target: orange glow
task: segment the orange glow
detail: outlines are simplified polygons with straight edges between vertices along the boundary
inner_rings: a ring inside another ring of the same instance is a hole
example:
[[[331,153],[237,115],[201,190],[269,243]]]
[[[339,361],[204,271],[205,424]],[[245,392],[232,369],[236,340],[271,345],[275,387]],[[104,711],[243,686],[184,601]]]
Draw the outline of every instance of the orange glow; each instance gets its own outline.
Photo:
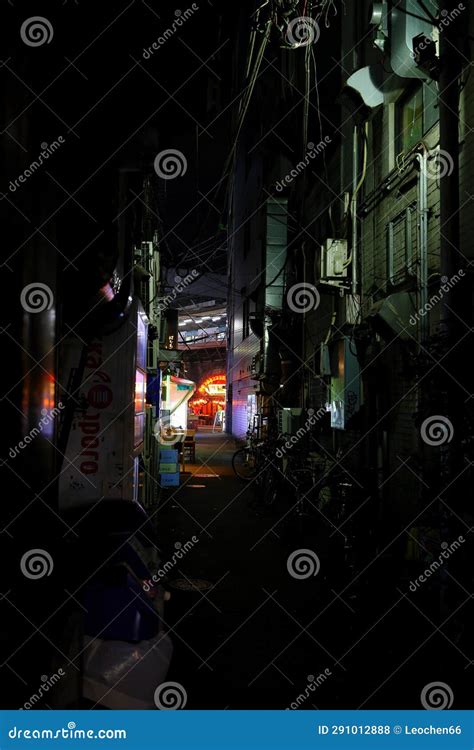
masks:
[[[143,412],[145,407],[145,390],[146,392],[145,374],[141,370],[137,369],[136,371],[135,384],[135,392],[134,396],[135,406],[135,414]]]
[[[213,417],[217,411],[225,408],[225,400],[226,378],[225,373],[217,373],[206,378],[200,383],[195,396],[189,403],[190,408],[194,414],[199,414]]]

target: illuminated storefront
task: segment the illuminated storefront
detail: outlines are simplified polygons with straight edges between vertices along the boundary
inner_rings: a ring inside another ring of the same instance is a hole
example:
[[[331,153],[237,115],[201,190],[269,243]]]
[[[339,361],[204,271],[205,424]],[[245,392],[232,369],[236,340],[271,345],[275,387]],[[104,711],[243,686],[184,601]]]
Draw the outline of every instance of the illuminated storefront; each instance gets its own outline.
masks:
[[[213,418],[217,412],[225,409],[226,378],[225,373],[218,373],[207,377],[201,381],[194,396],[189,403],[190,409],[193,414]]]

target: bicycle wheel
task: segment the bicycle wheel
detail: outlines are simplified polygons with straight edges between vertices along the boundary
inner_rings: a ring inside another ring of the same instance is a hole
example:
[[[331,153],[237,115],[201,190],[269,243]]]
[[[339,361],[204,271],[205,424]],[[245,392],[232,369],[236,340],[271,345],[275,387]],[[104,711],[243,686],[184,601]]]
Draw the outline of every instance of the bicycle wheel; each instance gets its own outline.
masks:
[[[256,456],[254,452],[245,446],[234,453],[232,460],[232,467],[237,477],[242,480],[249,481],[255,477],[257,468],[256,463]]]

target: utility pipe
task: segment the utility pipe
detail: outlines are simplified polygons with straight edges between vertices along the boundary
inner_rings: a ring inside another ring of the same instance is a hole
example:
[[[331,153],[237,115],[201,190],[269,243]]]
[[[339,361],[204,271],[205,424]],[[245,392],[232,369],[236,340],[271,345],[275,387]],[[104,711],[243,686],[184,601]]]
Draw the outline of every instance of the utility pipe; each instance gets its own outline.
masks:
[[[457,20],[445,27],[439,37],[440,67],[438,104],[439,108],[440,152],[440,273],[449,279],[460,267],[461,256],[459,252],[460,242],[460,224],[459,217],[460,203],[459,180],[459,78],[462,69],[460,55],[458,50],[460,29]],[[459,297],[459,289],[450,289],[441,302],[441,328],[448,342],[458,324],[454,313]],[[440,17],[447,16],[458,4],[452,0],[440,0],[439,9]],[[448,348],[453,345],[448,343]]]
[[[424,311],[428,298],[428,231],[427,227],[428,215],[427,172],[427,166],[428,156],[426,147],[422,144],[422,151],[415,156],[419,164],[418,185],[418,206],[417,204],[418,224],[419,264],[418,269],[419,301],[419,309]],[[429,315],[427,311],[426,314],[421,316],[420,325],[420,341],[425,342],[429,335]]]

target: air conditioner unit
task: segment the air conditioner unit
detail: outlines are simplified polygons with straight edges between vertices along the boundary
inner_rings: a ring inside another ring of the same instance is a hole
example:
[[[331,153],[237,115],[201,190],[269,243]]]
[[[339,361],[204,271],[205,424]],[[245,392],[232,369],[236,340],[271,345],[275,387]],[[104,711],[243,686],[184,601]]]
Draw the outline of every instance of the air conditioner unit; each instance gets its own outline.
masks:
[[[321,249],[321,281],[331,284],[338,285],[344,282],[348,275],[348,244],[346,239],[335,239],[327,238]]]

